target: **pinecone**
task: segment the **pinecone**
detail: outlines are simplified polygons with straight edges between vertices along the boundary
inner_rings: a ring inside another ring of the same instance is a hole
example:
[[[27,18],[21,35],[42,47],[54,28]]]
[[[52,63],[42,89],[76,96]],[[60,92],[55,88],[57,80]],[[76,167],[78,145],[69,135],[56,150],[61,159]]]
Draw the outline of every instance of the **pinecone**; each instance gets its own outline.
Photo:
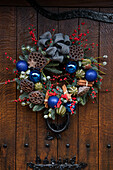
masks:
[[[76,61],[81,60],[83,57],[84,59],[84,52],[82,48],[80,46],[76,45],[72,45],[70,48],[70,53],[69,54],[70,58]]]
[[[33,52],[29,54],[28,61],[29,66],[34,68],[41,69],[46,65],[47,61],[47,60],[41,53],[37,52]]]
[[[39,91],[34,91],[29,94],[29,100],[32,102],[30,103],[38,104],[42,104],[44,100],[44,98],[43,94]]]
[[[30,92],[34,90],[34,83],[33,82],[28,80],[29,79],[25,79],[21,80],[21,85],[20,83],[21,89],[22,90],[29,93]]]
[[[82,96],[89,91],[90,87],[84,86],[83,87],[79,87],[78,92],[78,96]]]

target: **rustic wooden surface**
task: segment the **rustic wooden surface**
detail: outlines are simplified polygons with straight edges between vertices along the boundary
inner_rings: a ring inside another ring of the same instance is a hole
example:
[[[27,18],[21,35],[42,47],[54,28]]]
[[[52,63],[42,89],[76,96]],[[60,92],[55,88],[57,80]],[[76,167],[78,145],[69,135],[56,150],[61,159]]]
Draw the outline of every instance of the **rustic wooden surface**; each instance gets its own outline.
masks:
[[[84,19],[75,19],[67,21],[62,21],[58,22],[49,20],[37,14],[35,10],[30,7],[0,7],[0,82],[10,79],[13,79],[12,70],[14,66],[12,62],[5,58],[3,54],[7,51],[9,55],[15,59],[21,54],[21,45],[25,44],[26,45],[31,44],[32,46],[31,38],[27,30],[28,30],[29,24],[33,24],[37,31],[37,36],[41,35],[44,32],[56,28],[56,32],[62,32],[66,34],[71,34],[78,26],[81,22],[85,21],[86,25],[81,27],[81,32],[82,32],[90,28],[91,32],[89,38],[88,37],[89,42],[99,43],[99,47],[97,47],[92,52],[88,53],[94,57],[99,56],[108,55],[107,75],[104,76],[102,88],[99,93],[98,99],[98,103],[90,101],[83,107],[81,106],[77,108],[77,114],[70,117],[70,124],[69,129],[62,134],[61,140],[54,139],[53,141],[49,141],[45,140],[48,130],[46,127],[45,121],[43,118],[43,113],[35,113],[28,109],[28,107],[23,107],[18,103],[17,105],[8,101],[13,100],[19,95],[16,89],[16,84],[12,83],[7,85],[0,86],[0,109],[1,107],[0,116],[0,170],[23,170],[27,169],[26,164],[28,162],[35,162],[36,156],[39,155],[43,160],[47,155],[49,159],[52,157],[56,159],[60,157],[62,158],[69,158],[75,155],[77,156],[77,162],[85,161],[88,165],[87,170],[112,170],[113,168],[113,120],[112,102],[113,96],[112,92],[113,86],[112,78],[113,74],[112,60],[113,48],[113,24],[109,24],[101,23]],[[49,8],[50,11],[60,12],[64,10],[69,10],[71,9]],[[102,8],[93,10],[108,12],[112,12],[113,9]],[[70,143],[70,148],[66,148],[66,143]],[[46,143],[50,144],[50,148],[45,147]],[[90,144],[90,148],[86,148],[86,144]],[[111,148],[107,148],[107,144],[111,144]],[[7,66],[11,71],[5,71]],[[7,148],[2,147],[7,143]],[[28,143],[28,148],[23,146]],[[108,92],[104,91],[108,88]]]
[[[103,84],[102,88],[100,92],[99,103],[99,150],[100,154],[99,161],[99,166],[100,170],[107,169],[113,169],[113,128],[113,66],[112,68],[113,58],[112,56],[113,52],[113,37],[110,35],[113,35],[113,25],[108,24],[108,25],[104,23],[100,23],[100,56],[102,56],[106,53],[109,57],[108,60],[107,71],[107,75],[104,76]],[[107,9],[102,9],[99,11],[106,12],[109,10]],[[109,144],[111,145],[111,148],[107,148],[108,143]],[[105,93],[105,89],[108,89],[108,93]],[[112,12],[113,10],[113,8],[112,8],[108,11]],[[112,42],[112,46],[111,44]]]
[[[63,159],[70,158],[74,157],[74,156],[78,157],[77,148],[78,142],[77,138],[78,140],[78,123],[77,125],[78,119],[78,111],[76,115],[77,116],[71,116],[74,118],[70,119],[70,123],[69,127],[66,131],[62,133],[62,139],[60,140],[58,140],[58,159],[59,157]],[[74,29],[78,27],[78,19],[71,19],[73,20],[59,21],[59,32],[61,32],[65,34],[72,35],[70,34],[74,33]],[[60,10],[59,8],[59,12],[62,12],[66,10],[68,11],[70,9],[65,8],[61,8]],[[69,144],[70,146],[68,149],[66,146],[66,144]],[[74,7],[73,9],[75,9]]]
[[[49,131],[47,129],[45,119],[43,117],[42,111],[39,115],[37,112],[37,154],[43,159],[45,159],[46,155],[50,160],[53,156],[53,159],[57,159],[57,141],[56,137],[54,140],[47,141],[49,140],[45,140],[47,136],[47,134]],[[39,13],[38,18],[38,36],[42,35],[43,33],[47,31],[51,31],[51,33],[53,29],[56,29],[57,33],[58,31],[58,22],[56,21],[51,21],[48,19],[44,17],[42,17]],[[58,10],[57,8],[53,9],[55,8],[50,8],[51,11],[55,11],[57,14]],[[46,148],[46,144],[48,144],[51,146],[48,148]]]
[[[97,170],[98,168],[98,105],[95,101],[95,103],[92,102],[95,100],[91,100],[86,104],[85,108],[84,106],[80,106],[79,109],[79,160],[80,162],[84,161],[88,163],[89,166],[85,169],[89,170],[92,169]],[[89,29],[88,41],[87,40],[86,44],[90,44],[92,43],[97,44],[99,41],[99,37],[96,35],[99,35],[99,22],[97,22],[85,19],[81,19],[80,18],[79,23],[84,22],[87,24],[81,28],[80,32],[86,32],[87,29]],[[98,57],[98,47],[95,47],[97,48],[92,49],[88,52],[87,53],[88,56]],[[85,146],[90,143],[90,147],[88,148]],[[95,11],[99,11],[99,9],[94,9]],[[97,98],[97,103],[98,101],[98,96]]]
[[[17,106],[17,116],[16,121],[17,119],[16,138],[16,168],[17,170],[22,169],[26,169],[26,163],[30,161],[34,162],[36,159],[36,113],[34,113],[27,107],[22,108],[20,103],[18,103]],[[21,47],[24,41],[26,47],[29,44],[34,45],[31,43],[31,39],[28,32],[29,24],[33,24],[35,28],[37,24],[37,15],[34,9],[32,9],[28,7],[29,8],[17,8],[16,14],[17,20],[16,24],[17,30],[16,35],[17,33],[17,59],[21,53]],[[28,147],[24,147],[25,143],[26,144],[30,145]]]

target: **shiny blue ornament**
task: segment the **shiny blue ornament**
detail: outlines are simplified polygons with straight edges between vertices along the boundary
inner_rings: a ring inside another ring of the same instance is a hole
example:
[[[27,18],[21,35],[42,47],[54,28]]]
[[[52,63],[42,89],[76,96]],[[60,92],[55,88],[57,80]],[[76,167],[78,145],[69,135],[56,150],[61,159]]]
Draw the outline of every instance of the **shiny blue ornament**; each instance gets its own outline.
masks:
[[[69,62],[66,66],[66,71],[71,74],[72,73],[76,72],[77,68],[77,64],[76,63],[72,61],[73,62]]]
[[[50,96],[48,100],[48,103],[49,107],[54,108],[57,104],[59,100],[60,99],[56,96]]]
[[[95,70],[91,69],[87,71],[86,70],[85,76],[86,80],[90,82],[95,81],[97,78],[97,72]]]
[[[65,105],[67,112],[70,112],[71,114],[70,105],[71,107],[71,102],[67,102]],[[74,104],[72,108],[75,110],[76,108],[76,103],[75,106]]]
[[[19,72],[24,71],[24,72],[27,71],[28,67],[28,65],[26,61],[22,60],[18,61],[16,64],[16,68]]]
[[[41,74],[38,70],[35,70],[31,71],[29,76],[30,80],[34,82],[35,83],[39,82],[41,79]]]

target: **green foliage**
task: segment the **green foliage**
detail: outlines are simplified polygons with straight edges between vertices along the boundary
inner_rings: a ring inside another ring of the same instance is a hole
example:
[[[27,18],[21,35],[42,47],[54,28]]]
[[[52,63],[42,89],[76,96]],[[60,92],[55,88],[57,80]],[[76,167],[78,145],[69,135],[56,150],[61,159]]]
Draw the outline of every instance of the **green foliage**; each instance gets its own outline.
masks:
[[[26,60],[24,61],[28,61],[28,59],[29,55],[25,55],[24,59]]]
[[[19,59],[21,60],[25,60],[24,56],[21,56],[20,54]]]
[[[96,83],[95,81],[95,86],[100,89],[101,89],[101,86],[102,82],[98,81]]]
[[[94,63],[92,62],[97,63],[98,63],[98,61],[92,57],[90,57],[91,62]]]
[[[21,82],[21,80],[17,78],[16,79],[15,77],[15,81],[16,81],[19,86]]]
[[[67,84],[67,88],[69,88],[73,86],[69,84],[68,86]]]
[[[20,88],[19,84],[18,86],[17,84],[17,90],[21,89]]]
[[[46,52],[45,51],[41,51],[42,56],[43,55],[46,55]]]
[[[76,86],[77,84],[77,80],[78,79],[74,78],[74,83],[73,81],[72,86]]]
[[[30,103],[29,106],[31,108],[33,108],[34,104],[32,103]]]
[[[97,73],[97,77],[100,79],[104,78],[98,74]]]
[[[54,121],[55,119],[55,109],[52,109],[51,113],[51,117]]]
[[[48,114],[48,110],[47,108],[44,112],[45,116],[46,115]]]
[[[59,63],[50,63],[45,67],[54,67],[59,66]]]
[[[98,71],[98,70],[97,66],[96,66],[92,64],[93,65],[91,65],[93,70]]]
[[[63,92],[62,88],[58,86],[56,86],[56,89],[59,89],[57,91],[61,93]]]
[[[29,94],[25,92],[23,94],[18,97],[21,99],[21,100],[25,98],[29,98]]]
[[[15,70],[16,72],[17,70],[15,67],[13,70],[13,74]]]
[[[46,107],[43,105],[36,105],[33,107],[33,111],[40,111],[44,109]]]
[[[45,67],[44,69],[53,73],[58,74],[62,74],[62,71],[58,70],[55,68],[51,68]]]

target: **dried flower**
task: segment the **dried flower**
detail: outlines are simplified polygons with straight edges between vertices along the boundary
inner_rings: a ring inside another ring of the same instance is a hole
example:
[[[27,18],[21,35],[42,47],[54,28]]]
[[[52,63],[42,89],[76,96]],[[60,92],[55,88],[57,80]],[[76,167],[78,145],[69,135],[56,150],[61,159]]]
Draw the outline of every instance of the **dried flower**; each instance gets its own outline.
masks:
[[[103,63],[104,66],[108,64],[107,63],[106,61],[104,62]]]
[[[108,58],[108,56],[106,55],[104,55],[103,58]]]

